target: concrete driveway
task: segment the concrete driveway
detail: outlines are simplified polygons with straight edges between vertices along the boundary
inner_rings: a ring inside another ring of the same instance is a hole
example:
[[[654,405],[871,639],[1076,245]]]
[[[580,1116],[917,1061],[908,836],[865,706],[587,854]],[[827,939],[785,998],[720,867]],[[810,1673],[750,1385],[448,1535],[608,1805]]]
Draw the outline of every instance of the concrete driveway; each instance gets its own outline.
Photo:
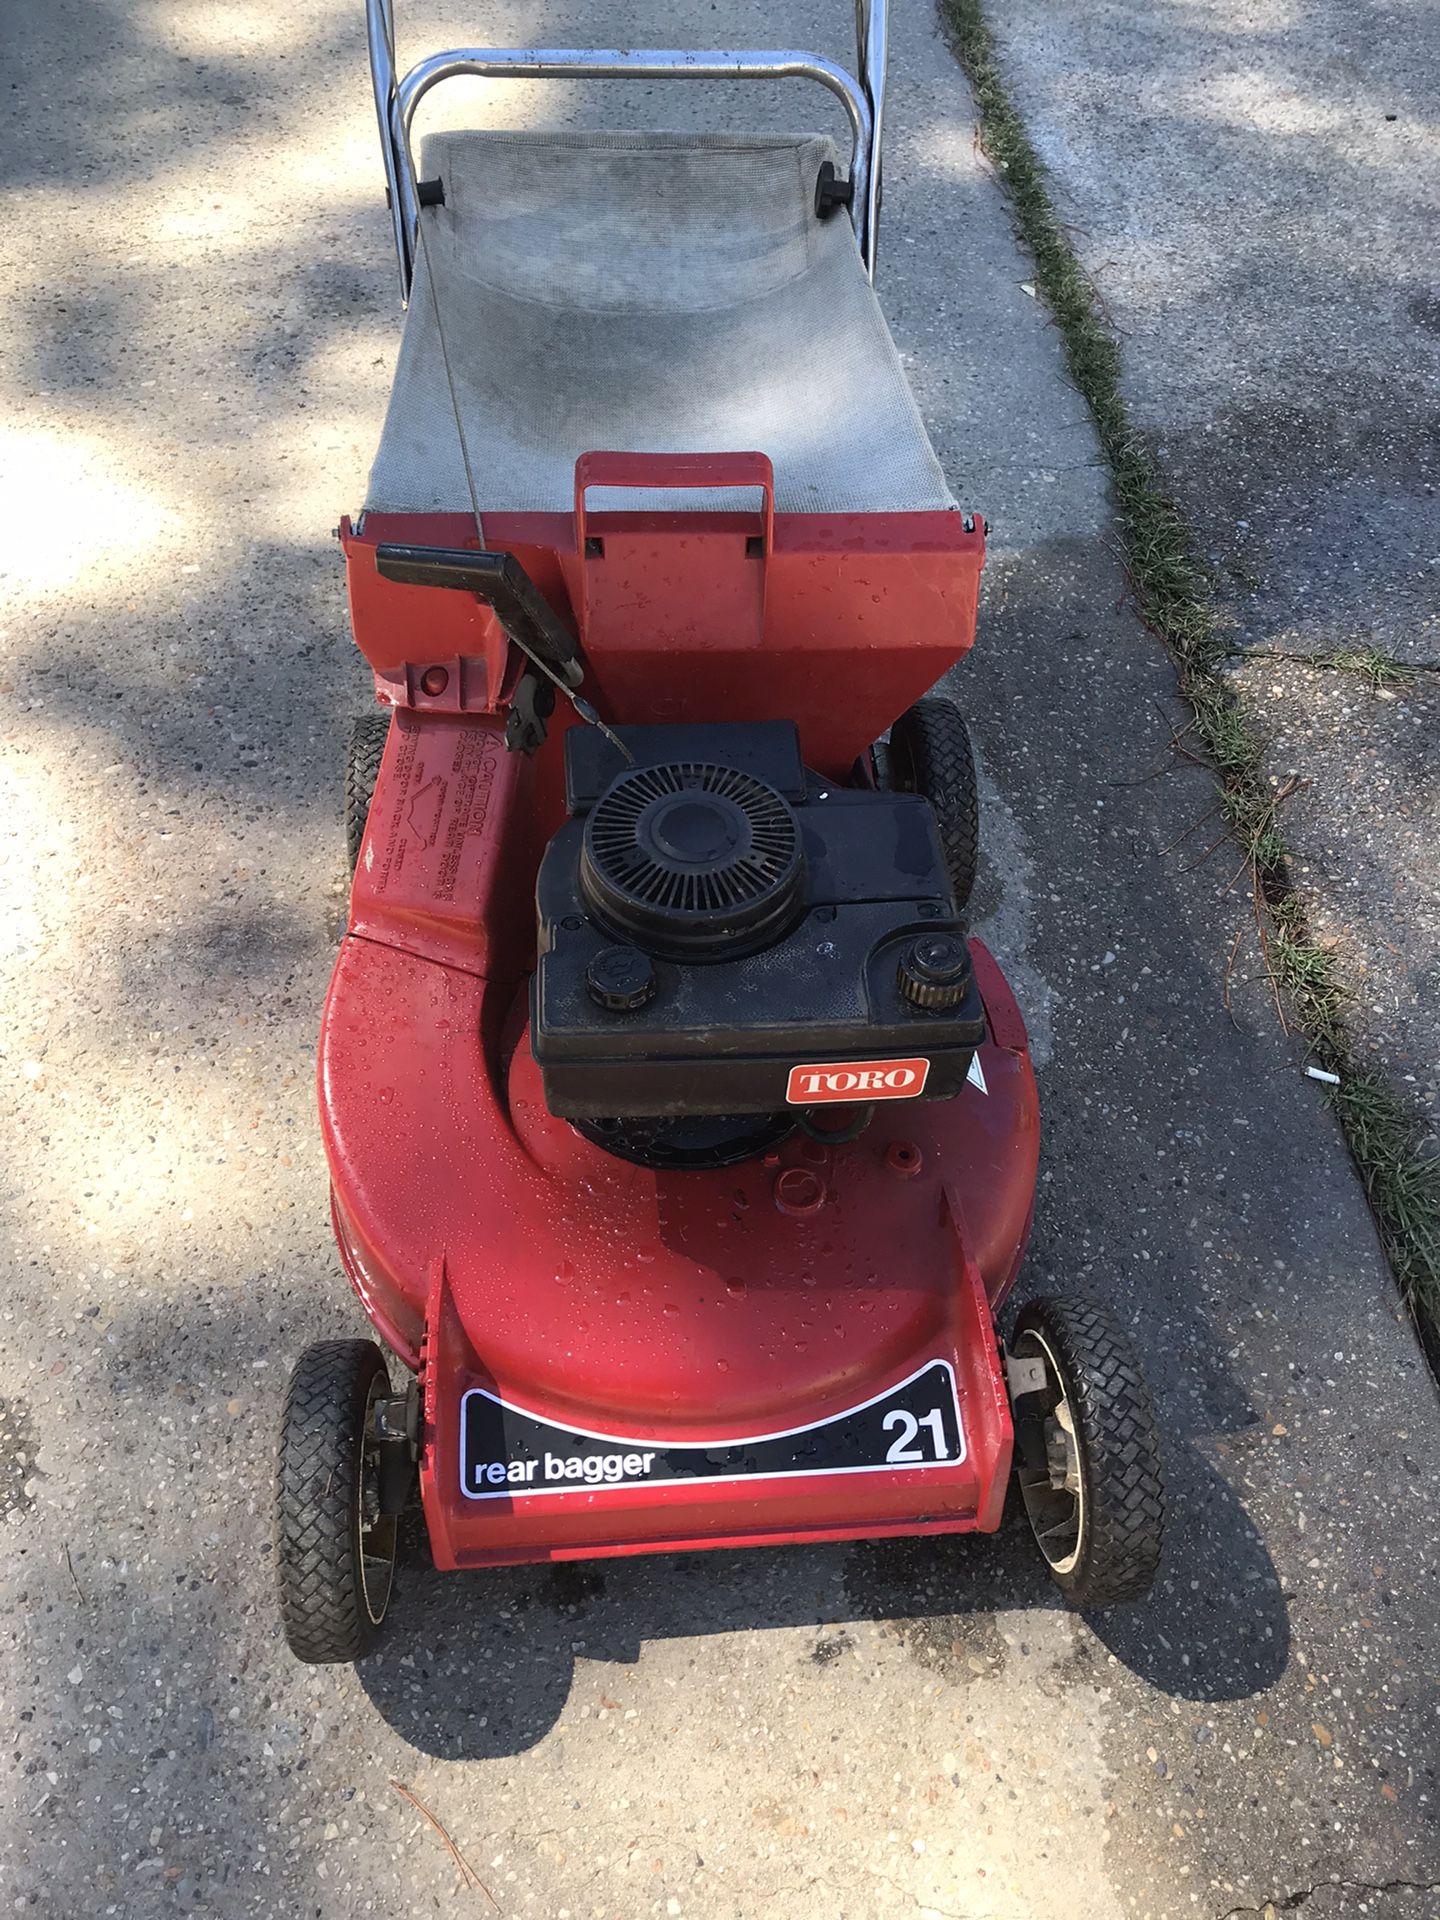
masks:
[[[214,7],[201,0],[57,0],[12,12],[4,159],[11,266],[3,319],[3,1190],[3,1692],[13,1751],[4,1779],[0,1906],[54,1916],[531,1914],[549,1920],[1212,1916],[1276,1910],[1434,1920],[1440,1875],[1435,1809],[1439,1413],[1337,1133],[1274,1022],[1255,956],[1230,945],[1245,916],[1222,857],[1198,868],[1174,844],[1211,802],[1206,781],[1173,760],[1171,672],[1124,610],[1093,439],[975,146],[968,96],[923,0],[899,0],[880,291],[955,490],[996,524],[979,649],[959,678],[988,771],[986,930],[1016,981],[1036,1038],[1048,1132],[1030,1285],[1090,1289],[1125,1317],[1152,1373],[1165,1423],[1174,1509],[1165,1576],[1147,1607],[1091,1622],[1059,1608],[1022,1534],[439,1578],[413,1542],[384,1650],[357,1670],[301,1670],[278,1641],[269,1556],[270,1447],[287,1367],[307,1339],[362,1328],[331,1249],[311,1081],[316,1023],[344,903],[339,774],[346,720],[368,697],[346,630],[333,522],[358,500],[399,335],[357,7],[344,0]],[[578,9],[488,5],[443,20],[417,9],[412,46],[588,38]],[[521,87],[470,96],[490,116],[679,121],[702,101]],[[768,7],[608,10],[615,41],[777,39]],[[823,103],[720,93],[714,123],[824,122]],[[782,37],[844,52],[843,19],[806,0]],[[466,1889],[442,1836],[395,1783],[423,1802],[485,1885]]]

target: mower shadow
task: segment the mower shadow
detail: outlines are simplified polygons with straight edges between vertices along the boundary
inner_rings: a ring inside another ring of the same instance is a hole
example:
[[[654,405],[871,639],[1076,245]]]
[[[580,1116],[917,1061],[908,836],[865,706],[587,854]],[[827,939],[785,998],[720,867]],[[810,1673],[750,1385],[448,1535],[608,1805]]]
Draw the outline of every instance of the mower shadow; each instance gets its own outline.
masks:
[[[821,1547],[674,1555],[458,1575],[433,1570],[419,1513],[412,1515],[386,1636],[356,1672],[375,1709],[410,1746],[440,1759],[471,1760],[518,1754],[540,1743],[562,1718],[581,1661],[634,1665],[645,1642],[703,1639],[773,1630],[811,1630],[802,1658],[824,1666],[852,1647],[851,1626],[877,1625],[920,1665],[957,1685],[971,1685],[978,1667],[997,1676],[1023,1636],[1023,1616],[1068,1611],[1042,1566],[1022,1517],[1012,1510],[992,1538],[901,1539]],[[1197,1449],[1186,1446],[1168,1462],[1172,1523],[1161,1580],[1146,1603],[1105,1616],[1070,1617],[1069,1648],[1047,1683],[1097,1690],[1113,1683],[1111,1655],[1148,1686],[1181,1699],[1214,1702],[1250,1697],[1272,1687],[1285,1668],[1290,1644],[1286,1605],[1269,1553],[1238,1499]]]

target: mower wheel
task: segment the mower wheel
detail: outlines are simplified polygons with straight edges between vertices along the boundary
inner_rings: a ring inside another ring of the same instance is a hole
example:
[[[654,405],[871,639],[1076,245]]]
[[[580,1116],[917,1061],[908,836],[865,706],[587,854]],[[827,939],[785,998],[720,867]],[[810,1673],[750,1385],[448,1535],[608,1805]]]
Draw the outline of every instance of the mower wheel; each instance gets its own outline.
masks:
[[[396,1550],[397,1518],[381,1511],[379,1445],[374,1432],[376,1404],[391,1394],[386,1361],[378,1345],[366,1339],[314,1343],[303,1352],[290,1378],[281,1427],[276,1489],[277,1574],[282,1625],[292,1653],[309,1664],[356,1661],[373,1645],[389,1601]]]
[[[1045,1385],[1014,1394],[1017,1476],[1027,1516],[1056,1583],[1078,1609],[1097,1610],[1143,1598],[1153,1582],[1161,1554],[1165,1497],[1157,1428],[1151,1401],[1130,1341],[1105,1310],[1088,1300],[1047,1298],[1032,1302],[1021,1311],[1009,1349],[1014,1360],[1041,1360]]]
[[[979,842],[979,810],[976,772],[968,729],[958,706],[941,696],[927,696],[905,712],[891,727],[886,760],[890,790],[915,793],[929,800],[936,815],[957,909],[963,911],[971,893],[977,869]]]
[[[351,725],[345,763],[344,810],[349,870],[353,877],[360,856],[368,814],[382,760],[391,718],[389,711],[378,711],[355,718]]]

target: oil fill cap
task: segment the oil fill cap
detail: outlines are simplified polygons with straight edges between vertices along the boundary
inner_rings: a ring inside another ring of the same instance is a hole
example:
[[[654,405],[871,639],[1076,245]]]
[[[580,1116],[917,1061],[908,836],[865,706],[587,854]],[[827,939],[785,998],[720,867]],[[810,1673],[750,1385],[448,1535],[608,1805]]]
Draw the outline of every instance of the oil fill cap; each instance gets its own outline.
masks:
[[[903,952],[898,971],[899,991],[904,999],[917,1008],[937,1011],[952,1008],[964,1000],[970,982],[971,968],[967,944],[958,934],[936,933],[917,939]]]
[[[655,971],[650,958],[638,949],[630,946],[614,945],[603,949],[591,960],[586,976],[586,985],[592,999],[604,1009],[617,1013],[637,1010],[652,998],[656,989]]]

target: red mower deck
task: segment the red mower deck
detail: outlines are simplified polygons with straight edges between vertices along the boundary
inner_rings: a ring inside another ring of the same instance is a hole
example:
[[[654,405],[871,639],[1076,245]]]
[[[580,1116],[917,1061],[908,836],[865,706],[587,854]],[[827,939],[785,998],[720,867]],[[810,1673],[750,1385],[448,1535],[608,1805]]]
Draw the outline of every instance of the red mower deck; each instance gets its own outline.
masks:
[[[355,884],[352,920],[321,1026],[321,1101],[341,1255],[368,1314],[408,1366],[426,1365],[422,1491],[437,1563],[456,1566],[669,1546],[996,1526],[1011,1452],[1008,1407],[991,1318],[1013,1282],[1028,1230],[1038,1147],[1038,1108],[1021,1019],[997,966],[977,943],[974,949],[991,1030],[965,1094],[954,1103],[886,1102],[861,1138],[836,1147],[798,1136],[751,1164],[711,1171],[659,1172],[612,1157],[547,1112],[527,1038],[519,980],[470,971],[489,953],[482,914],[465,924],[445,911],[456,894],[483,904],[521,798],[491,722],[405,720],[393,732]],[[943,1445],[918,1437],[937,1457],[904,1472],[780,1467],[664,1474],[667,1450],[734,1453],[759,1436],[816,1428],[872,1401],[881,1420],[890,1388],[938,1364],[958,1415]],[[609,1484],[545,1477],[554,1444],[525,1481],[467,1483],[460,1461],[459,1409],[472,1390],[585,1440],[573,1458],[658,1456]],[[391,917],[385,848],[394,835],[409,849],[403,905]],[[441,896],[423,911],[427,876]],[[456,779],[472,763],[493,772]]]

